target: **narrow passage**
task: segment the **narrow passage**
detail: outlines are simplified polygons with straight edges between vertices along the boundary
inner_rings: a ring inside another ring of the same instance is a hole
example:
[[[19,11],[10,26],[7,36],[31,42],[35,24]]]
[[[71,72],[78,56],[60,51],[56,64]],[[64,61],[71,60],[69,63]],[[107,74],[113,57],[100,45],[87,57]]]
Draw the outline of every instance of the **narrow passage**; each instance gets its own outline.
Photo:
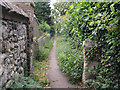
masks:
[[[58,62],[56,59],[56,35],[53,43],[53,47],[51,51],[49,56],[49,60],[50,68],[49,68],[47,76],[50,81],[50,87],[53,88],[74,88],[74,85],[71,85],[67,79],[67,77],[59,70],[59,66],[58,65],[57,66]]]

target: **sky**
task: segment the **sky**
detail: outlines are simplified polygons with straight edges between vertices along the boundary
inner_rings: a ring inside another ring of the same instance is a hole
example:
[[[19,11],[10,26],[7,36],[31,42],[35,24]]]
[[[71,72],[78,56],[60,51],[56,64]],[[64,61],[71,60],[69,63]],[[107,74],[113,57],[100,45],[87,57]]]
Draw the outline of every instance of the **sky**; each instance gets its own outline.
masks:
[[[50,0],[50,5],[52,9],[54,8],[53,4],[57,1],[55,0]]]

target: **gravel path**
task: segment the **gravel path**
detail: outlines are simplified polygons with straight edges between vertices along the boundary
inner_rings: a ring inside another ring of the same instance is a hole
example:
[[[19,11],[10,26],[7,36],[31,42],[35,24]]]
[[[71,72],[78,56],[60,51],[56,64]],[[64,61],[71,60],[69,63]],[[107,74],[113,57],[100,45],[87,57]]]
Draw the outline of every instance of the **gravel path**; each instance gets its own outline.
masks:
[[[53,43],[53,47],[50,53],[49,58],[49,62],[50,66],[49,64],[50,67],[48,71],[48,72],[47,76],[50,82],[50,87],[53,88],[74,88],[74,85],[71,85],[67,79],[67,77],[59,70],[59,66],[58,65],[57,66],[58,62],[56,59],[56,35]]]

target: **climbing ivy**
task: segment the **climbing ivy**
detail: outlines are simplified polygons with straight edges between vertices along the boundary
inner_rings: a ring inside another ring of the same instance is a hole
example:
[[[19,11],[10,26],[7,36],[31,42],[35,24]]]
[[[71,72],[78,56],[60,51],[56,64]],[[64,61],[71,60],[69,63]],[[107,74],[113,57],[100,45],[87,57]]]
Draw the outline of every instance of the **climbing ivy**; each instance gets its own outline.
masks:
[[[91,49],[90,51],[91,53],[95,51],[101,52],[101,55],[99,59],[100,65],[96,68],[97,70],[96,77],[96,81],[95,81],[90,85],[91,87],[102,88],[116,88],[120,87],[119,85],[120,79],[119,67],[120,59],[120,2],[106,2],[108,3],[102,2],[77,2],[72,5],[67,13],[68,15],[69,13],[69,18],[66,18],[61,24],[62,31],[63,31],[65,35],[71,37],[77,48],[81,48],[84,40],[88,38],[92,40],[97,42],[97,48]]]

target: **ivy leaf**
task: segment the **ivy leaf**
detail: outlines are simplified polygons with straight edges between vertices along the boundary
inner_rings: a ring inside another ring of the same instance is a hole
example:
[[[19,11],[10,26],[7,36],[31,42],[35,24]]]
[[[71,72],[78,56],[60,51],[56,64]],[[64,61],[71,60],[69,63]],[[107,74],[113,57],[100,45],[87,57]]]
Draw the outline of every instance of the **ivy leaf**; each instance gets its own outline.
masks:
[[[114,4],[114,2],[110,7],[112,12],[115,11]]]

